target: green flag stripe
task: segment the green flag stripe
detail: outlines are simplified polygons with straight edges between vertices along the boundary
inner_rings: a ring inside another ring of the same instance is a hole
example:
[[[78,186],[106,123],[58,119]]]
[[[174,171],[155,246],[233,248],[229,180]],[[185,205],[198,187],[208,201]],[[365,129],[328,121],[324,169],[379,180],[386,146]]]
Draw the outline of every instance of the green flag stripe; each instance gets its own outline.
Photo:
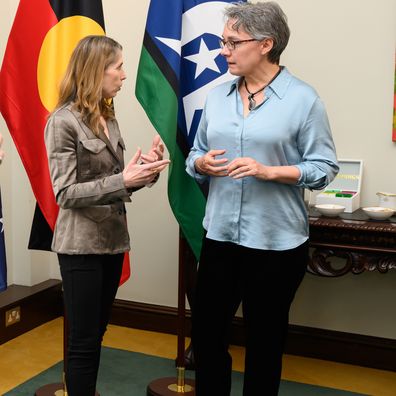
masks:
[[[172,164],[171,173],[168,182],[168,193],[170,204],[184,234],[197,260],[199,259],[202,241],[203,232],[202,223],[202,219],[204,215],[206,202],[205,198],[197,184],[185,171],[185,161],[181,151],[177,147],[172,158]]]
[[[136,96],[144,109],[149,119],[164,141],[170,153],[174,154],[176,143],[177,115],[178,105],[176,95],[152,58],[144,46],[141,53],[137,76],[136,89]]]
[[[168,198],[174,214],[187,240],[197,259],[199,258],[203,232],[201,224],[206,204],[205,198],[195,180],[185,172],[185,159],[180,149],[176,143],[178,102],[176,94],[144,46],[140,58],[136,88],[136,96],[154,127],[160,135],[166,145],[170,155],[171,162],[169,171],[168,188]]]

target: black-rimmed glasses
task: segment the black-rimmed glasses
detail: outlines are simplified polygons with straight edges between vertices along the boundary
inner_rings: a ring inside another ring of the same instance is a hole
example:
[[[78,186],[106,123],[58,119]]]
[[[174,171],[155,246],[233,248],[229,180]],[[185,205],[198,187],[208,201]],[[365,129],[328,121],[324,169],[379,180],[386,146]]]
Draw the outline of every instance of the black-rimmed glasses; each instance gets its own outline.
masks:
[[[221,48],[227,47],[230,50],[235,50],[235,49],[239,44],[248,42],[257,41],[258,41],[257,39],[253,39],[239,40],[236,41],[232,40],[228,40],[220,39],[219,42]]]

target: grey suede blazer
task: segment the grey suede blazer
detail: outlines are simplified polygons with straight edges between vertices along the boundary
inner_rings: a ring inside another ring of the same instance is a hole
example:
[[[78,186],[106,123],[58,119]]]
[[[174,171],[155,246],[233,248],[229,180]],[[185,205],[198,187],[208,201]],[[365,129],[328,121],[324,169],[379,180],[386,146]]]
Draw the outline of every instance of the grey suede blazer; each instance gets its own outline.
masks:
[[[98,139],[83,121],[80,113],[73,110],[70,104],[59,109],[49,117],[45,130],[45,142],[48,156],[50,173],[55,196],[60,209],[55,228],[52,244],[52,250],[59,253],[68,254],[115,254],[130,250],[129,238],[126,221],[126,214],[124,202],[129,202],[131,192],[124,187],[122,172],[124,165],[123,155],[125,146],[116,120],[108,121],[110,141],[102,131]]]

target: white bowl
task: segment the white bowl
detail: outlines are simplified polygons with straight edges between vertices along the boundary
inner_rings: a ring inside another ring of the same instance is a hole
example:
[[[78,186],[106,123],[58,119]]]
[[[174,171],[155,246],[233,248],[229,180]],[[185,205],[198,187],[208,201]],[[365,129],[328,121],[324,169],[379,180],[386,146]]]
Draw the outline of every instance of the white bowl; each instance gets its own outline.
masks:
[[[377,206],[378,207],[366,207],[361,209],[370,217],[370,218],[378,220],[383,220],[387,219],[393,215],[394,214],[394,210],[389,208]]]
[[[330,217],[335,217],[344,212],[345,208],[345,206],[334,204],[322,204],[318,205],[315,205],[315,208],[323,215]]]

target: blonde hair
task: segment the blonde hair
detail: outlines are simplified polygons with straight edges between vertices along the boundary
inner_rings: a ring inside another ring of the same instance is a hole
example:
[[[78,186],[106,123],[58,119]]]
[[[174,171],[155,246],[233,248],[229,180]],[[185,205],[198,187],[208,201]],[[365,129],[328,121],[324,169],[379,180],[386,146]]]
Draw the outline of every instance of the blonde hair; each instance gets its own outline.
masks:
[[[61,107],[66,104],[72,102],[73,108],[80,112],[84,121],[97,136],[103,127],[100,124],[100,117],[103,116],[105,120],[114,118],[114,110],[111,102],[102,97],[102,85],[104,73],[107,67],[115,61],[118,54],[123,48],[119,43],[109,37],[96,35],[92,35],[86,37],[79,41],[71,56],[66,72],[61,82],[58,102],[56,108]]]

